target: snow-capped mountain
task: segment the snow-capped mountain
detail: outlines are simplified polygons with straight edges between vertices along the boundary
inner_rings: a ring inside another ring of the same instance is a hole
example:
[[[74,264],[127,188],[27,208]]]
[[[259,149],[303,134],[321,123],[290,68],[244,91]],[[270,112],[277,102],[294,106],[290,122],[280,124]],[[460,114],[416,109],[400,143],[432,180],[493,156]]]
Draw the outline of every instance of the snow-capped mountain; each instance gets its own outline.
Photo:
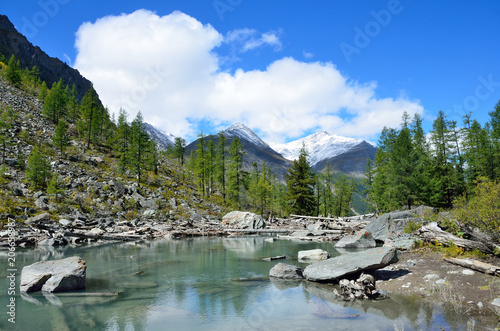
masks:
[[[298,158],[301,148],[302,150],[303,145],[308,153],[308,160],[311,166],[314,167],[323,160],[332,158],[345,153],[355,146],[363,142],[364,141],[328,133],[325,130],[294,141],[284,144],[271,143],[270,146],[288,160],[294,160]]]
[[[255,132],[243,124],[237,123],[229,127],[225,130],[223,132],[226,137],[237,137],[241,140],[245,140],[257,146],[264,148],[270,148],[270,146],[258,137]]]
[[[159,129],[152,125],[148,123],[144,123],[144,125],[145,129],[151,138],[156,141],[157,145],[160,150],[166,150],[169,146],[173,146],[173,145],[175,141],[175,136],[171,134]]]

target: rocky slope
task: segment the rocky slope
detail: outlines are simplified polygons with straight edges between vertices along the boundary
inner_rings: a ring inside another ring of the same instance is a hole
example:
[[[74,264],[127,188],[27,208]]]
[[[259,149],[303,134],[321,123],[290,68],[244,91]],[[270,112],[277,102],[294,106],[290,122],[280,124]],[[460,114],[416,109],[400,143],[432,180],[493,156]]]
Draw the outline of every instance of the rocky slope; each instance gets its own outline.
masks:
[[[0,225],[4,225],[10,220],[15,220],[20,233],[31,233],[31,236],[20,236],[18,244],[32,244],[43,241],[49,245],[66,243],[65,235],[69,232],[77,233],[82,240],[86,238],[107,238],[128,239],[163,236],[168,233],[207,233],[219,230],[222,208],[209,199],[201,199],[195,189],[182,179],[182,175],[169,160],[163,159],[158,176],[150,174],[142,185],[138,186],[134,177],[118,174],[117,159],[112,155],[97,149],[86,150],[84,143],[75,138],[76,130],[73,126],[69,128],[73,139],[63,155],[56,151],[50,140],[55,127],[41,116],[42,106],[38,99],[9,84],[0,76],[0,108],[11,107],[14,112],[11,128],[6,132],[9,139],[5,162],[0,172]],[[62,184],[62,193],[57,196],[47,194],[45,190],[33,190],[28,183],[24,169],[25,161],[34,146],[38,145],[50,163],[52,174],[57,174]],[[5,239],[6,233],[1,232],[0,238]],[[25,155],[23,160],[19,155]]]

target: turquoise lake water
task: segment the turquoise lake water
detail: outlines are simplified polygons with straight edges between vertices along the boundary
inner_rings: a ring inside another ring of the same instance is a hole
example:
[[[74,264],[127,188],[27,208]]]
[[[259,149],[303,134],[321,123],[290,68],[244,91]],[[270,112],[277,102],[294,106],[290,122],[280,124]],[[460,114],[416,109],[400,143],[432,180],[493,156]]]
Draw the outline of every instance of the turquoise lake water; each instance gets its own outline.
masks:
[[[236,330],[437,330],[441,327],[446,330],[467,330],[466,323],[458,314],[445,311],[420,299],[392,294],[386,300],[345,302],[335,298],[331,285],[322,285],[308,282],[279,281],[268,278],[269,271],[278,261],[306,267],[296,260],[298,251],[319,248],[326,250],[333,256],[338,255],[332,243],[319,243],[279,240],[268,242],[265,237],[216,237],[129,243],[108,244],[95,247],[66,247],[47,250],[37,249],[18,249],[17,255],[16,323],[8,323],[8,294],[7,263],[3,263],[0,272],[1,310],[0,329],[5,330]],[[86,292],[120,292],[118,296],[75,296],[70,293],[56,294],[19,294],[20,273],[23,266],[39,261],[65,258],[80,255],[87,263]],[[268,262],[261,258],[286,254],[287,259]],[[0,251],[2,261],[7,261],[6,251]]]

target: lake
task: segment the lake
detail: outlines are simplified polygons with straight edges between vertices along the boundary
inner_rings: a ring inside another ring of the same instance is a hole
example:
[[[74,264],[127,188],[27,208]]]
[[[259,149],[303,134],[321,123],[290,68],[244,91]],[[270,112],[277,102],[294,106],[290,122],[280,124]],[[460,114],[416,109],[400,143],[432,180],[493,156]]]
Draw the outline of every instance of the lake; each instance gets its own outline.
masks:
[[[386,300],[345,302],[335,298],[331,285],[323,285],[302,281],[281,281],[268,278],[269,270],[278,262],[293,264],[305,268],[306,264],[299,263],[296,259],[298,251],[319,248],[326,250],[333,256],[338,255],[333,243],[319,243],[283,240],[265,241],[272,237],[231,237],[195,238],[134,243],[116,243],[91,247],[87,246],[40,249],[17,249],[16,266],[19,270],[16,282],[16,324],[7,322],[8,286],[7,263],[3,263],[0,272],[1,309],[0,330],[256,330],[437,330],[441,327],[446,330],[466,330],[466,321],[459,316],[418,298],[392,294]],[[80,255],[87,263],[87,288],[84,292],[120,292],[114,296],[83,296],[79,293],[44,294],[40,292],[20,295],[19,290],[20,273],[23,266],[39,261],[65,258]],[[268,262],[261,258],[286,254],[287,259]],[[7,261],[7,251],[0,251],[3,261]]]

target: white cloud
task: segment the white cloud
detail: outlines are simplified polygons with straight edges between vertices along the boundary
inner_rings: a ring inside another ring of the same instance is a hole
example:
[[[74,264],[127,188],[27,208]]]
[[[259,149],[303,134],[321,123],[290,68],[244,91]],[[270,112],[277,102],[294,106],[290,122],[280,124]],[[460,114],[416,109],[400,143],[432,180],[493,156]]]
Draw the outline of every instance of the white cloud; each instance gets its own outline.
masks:
[[[225,39],[225,43],[230,44],[237,49],[238,52],[244,53],[265,46],[271,46],[276,51],[281,50],[281,42],[279,38],[277,33],[273,31],[260,34],[255,30],[246,28],[244,29],[238,29],[228,32]]]
[[[398,127],[404,110],[410,113],[424,113],[420,103],[401,96],[394,98],[378,98],[375,93],[377,86],[372,82],[365,84],[351,81],[340,73],[332,63],[306,63],[290,58],[284,58],[272,63],[264,70],[244,71],[238,68],[233,74],[220,70],[220,57],[215,53],[222,42],[239,44],[244,52],[266,45],[282,48],[277,34],[272,32],[260,34],[251,29],[235,30],[227,34],[225,38],[210,25],[204,25],[190,16],[177,12],[161,17],[149,11],[140,10],[128,15],[109,16],[92,23],[84,23],[77,32],[76,48],[78,52],[74,66],[85,76],[92,80],[103,102],[114,112],[123,106],[133,118],[140,109],[146,121],[176,135],[194,135],[197,131],[196,123],[202,119],[211,121],[215,126],[240,121],[259,131],[266,139],[280,141],[301,136],[309,130],[320,129],[347,136],[368,139],[379,133],[384,126]]]

